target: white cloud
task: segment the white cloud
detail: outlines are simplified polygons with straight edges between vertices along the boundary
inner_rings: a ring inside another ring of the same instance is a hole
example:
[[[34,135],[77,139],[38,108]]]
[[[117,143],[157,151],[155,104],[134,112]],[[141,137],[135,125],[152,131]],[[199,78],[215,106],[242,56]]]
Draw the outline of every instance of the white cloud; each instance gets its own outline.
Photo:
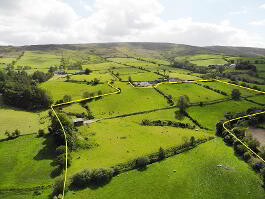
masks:
[[[79,16],[72,7],[67,4],[62,0],[1,0],[0,5],[0,44],[10,44],[17,45],[34,44],[57,43],[78,43],[101,42],[128,41],[142,41],[182,43],[194,45],[227,45],[254,46],[265,47],[265,42],[263,38],[245,30],[233,27],[228,19],[216,24],[195,21],[191,18],[182,18],[171,20],[164,20],[160,17],[164,9],[159,0],[96,0],[94,5],[87,5],[86,9],[90,12],[90,16]]]
[[[254,21],[250,22],[251,25],[258,26],[265,26],[265,20],[260,20],[258,21]]]
[[[265,4],[263,4],[259,7],[265,9]]]

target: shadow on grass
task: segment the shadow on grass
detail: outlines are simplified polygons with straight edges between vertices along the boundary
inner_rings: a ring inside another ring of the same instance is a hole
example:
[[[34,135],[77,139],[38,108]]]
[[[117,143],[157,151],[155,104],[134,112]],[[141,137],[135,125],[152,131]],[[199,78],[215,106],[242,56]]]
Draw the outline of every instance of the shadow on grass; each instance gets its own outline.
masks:
[[[54,139],[52,135],[48,134],[43,136],[45,139],[43,143],[41,144],[45,146],[38,152],[38,153],[34,158],[34,160],[54,160],[56,157],[55,151],[56,149],[56,142],[55,144]]]

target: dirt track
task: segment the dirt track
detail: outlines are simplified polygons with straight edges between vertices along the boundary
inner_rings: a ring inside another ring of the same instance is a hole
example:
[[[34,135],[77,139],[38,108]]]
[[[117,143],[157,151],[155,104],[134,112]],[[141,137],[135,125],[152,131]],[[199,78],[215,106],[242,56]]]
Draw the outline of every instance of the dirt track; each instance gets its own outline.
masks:
[[[248,129],[252,132],[252,136],[258,140],[261,144],[262,145],[264,145],[265,147],[265,129],[257,128],[250,128]]]

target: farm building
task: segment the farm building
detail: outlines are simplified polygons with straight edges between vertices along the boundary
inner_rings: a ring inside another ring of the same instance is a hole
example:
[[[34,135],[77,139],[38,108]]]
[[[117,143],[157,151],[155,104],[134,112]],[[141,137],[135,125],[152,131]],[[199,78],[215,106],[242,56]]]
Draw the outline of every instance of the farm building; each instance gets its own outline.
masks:
[[[73,122],[74,126],[82,126],[84,123],[84,119],[82,118],[75,118],[77,119],[73,119]]]

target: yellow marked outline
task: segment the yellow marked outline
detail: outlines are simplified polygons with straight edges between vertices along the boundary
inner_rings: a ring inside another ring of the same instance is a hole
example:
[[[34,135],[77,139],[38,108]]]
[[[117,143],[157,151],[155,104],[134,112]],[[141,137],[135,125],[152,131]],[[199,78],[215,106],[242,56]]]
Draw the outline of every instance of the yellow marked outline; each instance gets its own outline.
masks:
[[[192,82],[206,82],[213,81],[220,82],[224,84],[232,85],[233,86],[242,88],[246,89],[260,93],[265,94],[265,92],[256,90],[254,89],[249,88],[234,84],[230,83],[215,79],[211,79],[213,80],[189,80],[185,81],[171,82],[161,82],[156,84],[152,86],[143,87],[139,87],[134,85],[130,82],[129,82],[133,87],[138,88],[157,88],[159,85],[164,84],[176,84]],[[240,117],[226,121],[223,124],[224,129],[230,134],[238,141],[244,146],[253,154],[256,156],[265,163],[265,160],[256,153],[251,149],[243,142],[234,135],[230,130],[225,127],[225,124],[230,123],[230,122],[244,118],[251,117],[256,115],[263,114],[265,113],[265,111],[263,112],[256,113],[254,114],[248,115],[241,117]]]
[[[67,179],[67,160],[68,154],[67,137],[63,126],[55,110],[54,111],[54,107],[57,107],[65,105],[69,105],[69,104],[81,102],[86,100],[93,99],[100,97],[116,94],[120,93],[121,91],[120,89],[115,87],[108,82],[108,85],[116,90],[115,92],[99,95],[92,97],[76,100],[74,100],[69,102],[53,105],[52,104],[51,108],[56,117],[59,122],[64,134],[65,140],[66,153],[65,172],[64,177],[63,194],[63,198],[61,199],[64,199],[65,188]],[[144,87],[140,87],[133,85],[130,81],[129,84],[135,88],[156,88],[160,85],[163,84],[179,84],[184,83],[203,82],[207,82],[214,81],[235,86],[254,91],[260,93],[265,94],[265,92],[260,91],[253,89],[245,87],[230,83],[215,79],[211,79],[213,80],[190,80],[174,82],[161,82],[156,84],[156,85]],[[232,119],[225,122],[223,124],[224,129],[230,134],[253,154],[257,156],[258,158],[264,162],[265,162],[265,160],[262,158],[252,150],[243,142],[234,135],[230,130],[225,127],[225,123],[226,124],[232,121],[238,120],[244,118],[251,117],[260,114],[265,114],[265,110],[264,112],[261,112]]]
[[[68,146],[66,133],[64,128],[54,108],[57,107],[65,105],[69,105],[75,103],[85,101],[90,99],[94,99],[100,97],[116,94],[120,93],[121,91],[120,89],[115,87],[108,82],[108,85],[116,90],[117,91],[105,94],[95,96],[82,99],[76,100],[71,101],[69,102],[53,105],[52,104],[51,108],[56,117],[59,122],[64,134],[65,141],[66,157],[65,165],[64,180],[63,188],[62,199],[64,199],[65,187],[66,187],[67,175],[67,168],[68,160],[67,162],[68,156]]]

